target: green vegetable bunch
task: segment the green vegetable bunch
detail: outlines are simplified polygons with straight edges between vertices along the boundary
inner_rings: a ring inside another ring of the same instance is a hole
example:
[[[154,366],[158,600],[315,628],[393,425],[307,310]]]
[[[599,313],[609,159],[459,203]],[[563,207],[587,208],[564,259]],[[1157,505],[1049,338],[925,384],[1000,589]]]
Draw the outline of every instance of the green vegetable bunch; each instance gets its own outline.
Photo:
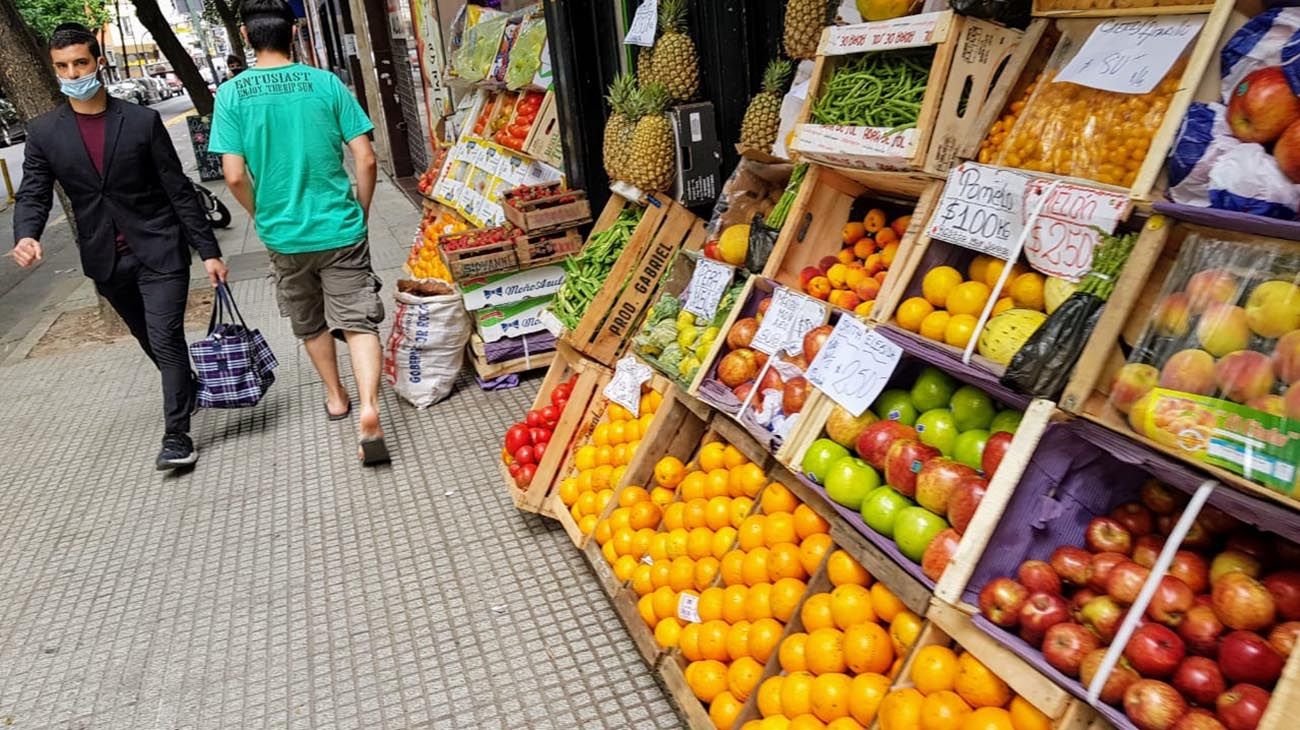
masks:
[[[629,205],[623,209],[613,224],[605,230],[595,233],[579,253],[564,260],[562,265],[566,275],[565,281],[549,306],[552,312],[568,331],[574,331],[591,302],[597,295],[640,221],[643,209]]]
[[[799,163],[794,166],[789,180],[777,203],[768,214],[764,222],[770,228],[779,230],[784,224],[800,189],[808,168],[808,163]]]
[[[916,50],[886,51],[863,54],[839,66],[832,72],[820,97],[812,108],[812,119],[817,124],[852,126],[883,127],[893,132],[916,127],[934,56],[933,48]]]
[[[1082,278],[1077,292],[1089,293],[1106,302],[1114,289],[1119,274],[1132,251],[1138,238],[1138,232],[1130,232],[1122,235],[1101,234],[1099,245],[1094,249],[1091,271]]]

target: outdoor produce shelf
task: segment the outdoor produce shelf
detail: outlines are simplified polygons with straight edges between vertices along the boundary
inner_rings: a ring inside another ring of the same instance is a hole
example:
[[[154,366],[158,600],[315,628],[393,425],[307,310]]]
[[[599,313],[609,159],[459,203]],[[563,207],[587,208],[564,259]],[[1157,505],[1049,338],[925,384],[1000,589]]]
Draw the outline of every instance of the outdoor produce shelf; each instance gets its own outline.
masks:
[[[501,362],[491,363],[487,361],[483,342],[478,333],[472,333],[466,354],[473,365],[478,378],[486,381],[511,374],[520,373],[543,368],[549,368],[555,356],[555,349]]]

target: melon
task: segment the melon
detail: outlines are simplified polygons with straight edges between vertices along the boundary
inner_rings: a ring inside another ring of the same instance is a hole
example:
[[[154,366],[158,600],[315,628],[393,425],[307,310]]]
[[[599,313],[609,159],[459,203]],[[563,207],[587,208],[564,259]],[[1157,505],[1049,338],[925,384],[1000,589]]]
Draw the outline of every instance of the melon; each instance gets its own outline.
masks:
[[[1058,277],[1048,277],[1045,282],[1044,289],[1044,297],[1046,312],[1051,314],[1077,289],[1078,285]]]
[[[1034,310],[1016,308],[1011,309],[991,318],[979,336],[978,351],[983,357],[1003,365],[1008,365],[1013,357],[1024,345],[1027,340],[1047,318],[1047,314]]]

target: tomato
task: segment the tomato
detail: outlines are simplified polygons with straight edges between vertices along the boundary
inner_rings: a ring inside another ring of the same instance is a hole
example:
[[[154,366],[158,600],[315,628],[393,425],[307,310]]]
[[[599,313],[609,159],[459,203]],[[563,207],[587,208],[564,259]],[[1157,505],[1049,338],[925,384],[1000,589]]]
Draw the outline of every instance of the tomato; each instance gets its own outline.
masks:
[[[530,439],[530,444],[535,446],[549,442],[552,433],[549,429],[543,428],[534,428],[529,429]]]
[[[522,469],[522,465],[517,462],[511,462],[508,466],[508,471],[511,476],[517,478]]]
[[[530,129],[530,125],[526,123],[517,123],[510,126],[507,130],[510,136],[520,139],[525,139],[528,135]]]
[[[505,441],[505,445],[506,451],[512,454],[521,446],[526,445],[531,445],[534,441],[531,430],[525,423],[516,423],[506,432]]]
[[[546,443],[541,443],[533,447],[535,460],[539,463],[544,457],[547,445]]]
[[[554,402],[554,404],[562,413],[565,408],[569,399],[566,397]]]
[[[529,410],[526,415],[525,422],[529,428],[535,428],[544,426],[544,421],[542,413],[536,410]]]
[[[536,457],[533,446],[529,445],[520,446],[514,453],[514,458],[521,464],[534,464]]]
[[[536,473],[536,465],[532,464],[526,464],[521,467],[520,472],[516,479],[517,486],[526,489],[531,483]]]
[[[550,395],[550,399],[552,404],[562,408],[559,404],[559,401],[566,400],[570,397],[572,390],[572,383],[565,382],[561,384],[553,389]]]
[[[553,405],[548,405],[542,409],[541,414],[546,426],[550,428],[553,428],[561,414],[561,411]]]

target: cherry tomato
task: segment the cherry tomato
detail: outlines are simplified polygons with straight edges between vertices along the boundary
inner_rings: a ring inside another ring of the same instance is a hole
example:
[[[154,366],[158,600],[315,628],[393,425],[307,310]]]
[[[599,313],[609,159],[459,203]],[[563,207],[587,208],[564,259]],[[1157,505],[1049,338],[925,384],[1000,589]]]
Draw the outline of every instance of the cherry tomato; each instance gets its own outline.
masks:
[[[533,445],[525,445],[520,447],[514,454],[514,458],[521,464],[531,464],[535,463],[536,458]]]
[[[506,434],[505,441],[505,447],[507,451],[512,454],[521,446],[530,445],[535,442],[531,435],[533,430],[523,423],[517,423],[510,427]]]
[[[543,415],[540,411],[532,410],[527,412],[525,420],[526,424],[529,428],[536,428],[544,425],[544,420]]]
[[[518,487],[525,489],[529,487],[536,473],[536,465],[532,464],[523,465],[519,474],[516,478],[516,483]]]

